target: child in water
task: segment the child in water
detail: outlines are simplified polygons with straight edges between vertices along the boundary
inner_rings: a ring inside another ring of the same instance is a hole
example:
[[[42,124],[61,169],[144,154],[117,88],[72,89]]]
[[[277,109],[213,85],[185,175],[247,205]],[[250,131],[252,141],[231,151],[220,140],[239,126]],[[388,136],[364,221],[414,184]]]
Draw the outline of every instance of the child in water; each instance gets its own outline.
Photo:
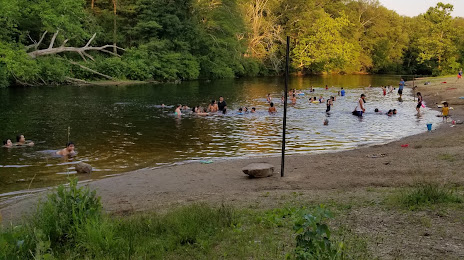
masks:
[[[251,113],[255,113],[256,112],[256,108],[254,107],[251,108]]]
[[[267,102],[270,103],[271,103],[272,98],[270,93],[268,93],[267,96]]]
[[[272,102],[271,101],[270,106],[268,110],[269,113],[271,114],[275,114],[277,111],[275,107],[274,108],[274,103]]]
[[[297,95],[293,94],[292,99],[292,104],[295,105],[297,101],[296,96]]]
[[[243,115],[243,109],[241,108],[239,108],[238,113],[238,115]]]
[[[387,89],[386,86],[382,86],[383,94],[385,97],[387,93]]]
[[[423,100],[422,97],[421,93],[419,92],[417,92],[418,103],[416,107],[417,114],[419,115],[420,113],[420,109],[422,105]]]
[[[443,121],[444,121],[448,122],[449,112],[449,106],[448,102],[444,102],[443,105],[442,111]]]

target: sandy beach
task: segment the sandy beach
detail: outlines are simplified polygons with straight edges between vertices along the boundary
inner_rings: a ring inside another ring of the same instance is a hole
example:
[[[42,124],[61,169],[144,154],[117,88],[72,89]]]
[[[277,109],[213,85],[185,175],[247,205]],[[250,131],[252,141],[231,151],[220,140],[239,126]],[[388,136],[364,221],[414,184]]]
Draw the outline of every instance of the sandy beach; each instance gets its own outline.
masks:
[[[280,201],[277,197],[294,192],[302,194],[301,199],[317,201],[323,199],[350,200],[372,197],[374,193],[369,193],[369,188],[379,192],[385,188],[393,188],[407,186],[419,181],[432,181],[463,186],[464,182],[464,138],[464,124],[451,125],[451,120],[428,132],[408,137],[387,144],[360,148],[344,152],[310,155],[287,156],[285,178],[280,178],[280,157],[216,161],[210,164],[193,163],[132,172],[100,180],[93,181],[85,184],[96,190],[101,197],[104,208],[108,213],[116,215],[125,215],[143,211],[164,210],[170,207],[195,202],[220,203],[224,202],[244,206],[258,204],[264,207],[271,207]],[[415,80],[416,90],[421,92],[428,107],[436,109],[440,101],[448,101],[451,107],[451,119],[457,121],[464,120],[464,99],[460,99],[464,94],[464,81],[449,77]],[[13,200],[0,210],[4,224],[17,219],[34,209],[39,197],[43,197],[44,193],[40,193],[31,197]],[[252,162],[265,162],[273,164],[277,170],[273,177],[261,179],[249,179],[240,169]],[[450,256],[459,256],[463,254],[463,225],[457,227],[450,227],[460,234],[453,243],[458,247],[452,247]],[[373,220],[365,217],[369,212],[357,212],[357,226],[369,225]],[[415,113],[415,111],[400,111],[400,113]],[[431,81],[430,85],[423,85],[427,81]],[[412,87],[412,82],[408,82],[408,87]],[[379,217],[374,213],[372,218]],[[442,158],[454,158],[449,160]]]

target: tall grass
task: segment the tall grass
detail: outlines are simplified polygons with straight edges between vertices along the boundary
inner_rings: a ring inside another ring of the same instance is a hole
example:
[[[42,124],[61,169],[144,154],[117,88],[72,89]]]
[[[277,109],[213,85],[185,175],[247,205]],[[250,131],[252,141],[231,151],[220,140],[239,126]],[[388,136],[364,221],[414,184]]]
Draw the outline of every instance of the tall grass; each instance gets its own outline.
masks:
[[[463,199],[456,191],[448,187],[435,183],[416,183],[413,187],[404,192],[399,195],[397,199],[401,205],[405,206],[411,209],[414,209],[423,206],[444,203],[462,203]]]
[[[72,180],[68,187],[61,186],[40,205],[37,211],[21,225],[0,229],[0,259],[213,259],[282,259],[293,256],[298,243],[301,251],[314,256],[314,248],[320,250],[330,236],[329,227],[316,221],[306,223],[304,218],[313,209],[289,207],[268,210],[236,210],[227,206],[213,207],[203,204],[196,204],[173,209],[164,214],[148,213],[122,217],[111,217],[103,214],[100,200],[93,191],[83,187],[77,188],[77,180]],[[304,237],[300,235],[300,240],[296,240],[291,228],[298,223],[303,223]],[[341,237],[344,245],[343,250],[350,249],[352,244],[357,242],[350,243],[351,232],[344,231]],[[311,237],[305,236],[321,230],[321,226],[325,227],[324,234]],[[357,255],[367,255],[366,248],[356,247]],[[318,211],[314,211],[313,215],[317,216]],[[349,250],[343,255],[350,255]],[[305,245],[318,245],[308,247]]]

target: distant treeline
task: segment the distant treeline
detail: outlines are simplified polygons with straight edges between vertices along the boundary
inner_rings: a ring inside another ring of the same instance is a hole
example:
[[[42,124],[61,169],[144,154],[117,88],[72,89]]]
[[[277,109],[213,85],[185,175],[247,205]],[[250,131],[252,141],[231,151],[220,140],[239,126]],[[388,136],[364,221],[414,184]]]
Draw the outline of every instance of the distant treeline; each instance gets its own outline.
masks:
[[[451,18],[452,5],[440,3],[423,14],[413,18],[401,16],[382,6],[375,0],[99,0],[0,0],[0,87],[15,85],[59,84],[101,79],[170,81],[203,78],[221,78],[281,74],[284,68],[286,35],[291,36],[291,71],[298,74],[341,73],[386,73],[435,75],[456,73],[464,62],[464,18]]]

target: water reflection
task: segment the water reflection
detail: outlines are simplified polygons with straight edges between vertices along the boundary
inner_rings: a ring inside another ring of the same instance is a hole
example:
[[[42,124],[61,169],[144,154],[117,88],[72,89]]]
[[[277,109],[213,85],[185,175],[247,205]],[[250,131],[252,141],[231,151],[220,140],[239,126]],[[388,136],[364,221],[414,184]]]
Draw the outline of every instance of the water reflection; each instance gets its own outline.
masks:
[[[0,193],[27,188],[33,177],[37,174],[32,183],[32,188],[48,186],[64,182],[67,175],[73,173],[73,162],[86,161],[94,167],[92,179],[127,171],[185,161],[270,155],[280,153],[280,145],[283,105],[281,101],[283,81],[277,78],[262,78],[239,80],[223,80],[207,82],[196,81],[175,85],[150,85],[115,87],[65,87],[13,88],[0,90],[0,121],[3,126],[0,130],[0,138],[14,137],[20,131],[36,142],[36,147],[20,149],[0,149]],[[361,145],[381,143],[424,131],[428,122],[439,123],[433,111],[423,110],[421,118],[416,117],[415,104],[411,92],[405,88],[403,102],[398,102],[396,93],[383,96],[380,88],[363,88],[369,85],[377,86],[387,84],[397,85],[398,77],[366,76],[346,76],[296,78],[291,81],[290,88],[300,89],[305,95],[298,95],[296,104],[288,108],[287,150],[289,154],[345,150]],[[228,103],[228,113],[208,116],[183,115],[180,119],[174,116],[174,105],[181,104],[192,107],[198,105],[205,107],[213,99],[223,95]],[[78,155],[69,163],[52,155],[66,143],[68,127],[72,128],[70,139],[75,142]],[[367,94],[367,112],[362,119],[351,115],[361,93]],[[310,96],[337,96],[330,113],[326,113],[326,104],[309,103]],[[265,97],[270,92],[277,109],[277,115],[267,114],[268,104]],[[391,117],[373,112],[376,107],[385,112],[394,108],[398,109],[398,115]],[[237,116],[238,107],[256,107],[257,112]],[[348,92],[345,97],[337,97],[341,86]],[[311,86],[316,87],[314,94],[308,90]],[[329,125],[324,125],[324,119],[329,119]],[[324,85],[333,86],[325,90]]]

